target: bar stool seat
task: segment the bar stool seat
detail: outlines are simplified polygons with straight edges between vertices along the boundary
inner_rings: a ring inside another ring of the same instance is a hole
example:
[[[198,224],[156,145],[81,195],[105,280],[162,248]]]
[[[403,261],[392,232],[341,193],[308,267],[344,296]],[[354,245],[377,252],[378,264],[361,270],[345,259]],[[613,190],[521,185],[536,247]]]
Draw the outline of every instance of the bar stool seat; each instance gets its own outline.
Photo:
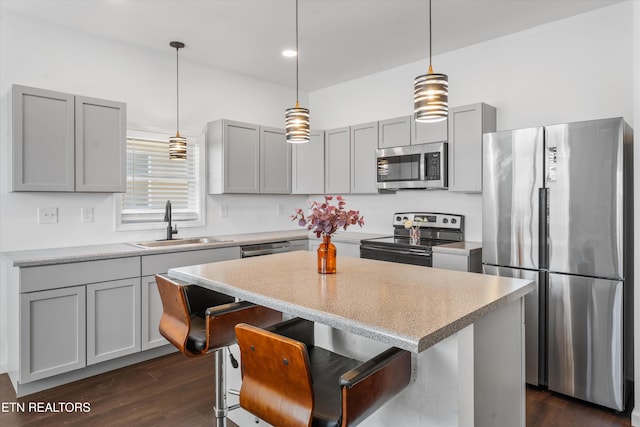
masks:
[[[186,356],[193,357],[204,355],[210,352],[215,352],[215,401],[214,410],[217,426],[226,426],[226,417],[228,410],[226,402],[226,375],[224,359],[224,352],[227,347],[235,343],[235,325],[239,323],[247,323],[261,327],[269,326],[282,320],[282,314],[277,311],[245,301],[235,302],[235,298],[198,286],[179,282],[162,275],[155,275],[163,307],[163,312],[159,325],[159,331],[164,337]]]
[[[356,425],[378,409],[409,384],[411,376],[411,356],[409,352],[392,347],[364,363],[314,345],[313,323],[299,318],[295,318],[264,329],[240,323],[235,327],[237,340],[240,349],[243,379],[240,394],[240,406],[270,424],[281,427],[296,426],[332,427]]]

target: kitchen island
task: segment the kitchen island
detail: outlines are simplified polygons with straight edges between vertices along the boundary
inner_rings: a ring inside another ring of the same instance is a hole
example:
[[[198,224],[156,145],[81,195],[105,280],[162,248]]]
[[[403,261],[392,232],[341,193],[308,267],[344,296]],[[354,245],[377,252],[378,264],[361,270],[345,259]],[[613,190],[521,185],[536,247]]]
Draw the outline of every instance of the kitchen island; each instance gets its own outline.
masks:
[[[169,276],[205,287],[316,322],[316,344],[363,360],[376,354],[382,347],[395,346],[412,352],[414,361],[413,381],[407,388],[363,423],[367,425],[524,425],[525,394],[524,377],[523,296],[534,290],[535,284],[528,281],[338,256],[338,274],[322,275],[316,272],[316,255],[307,251],[282,254],[171,269]],[[229,417],[242,426],[241,412],[232,411]]]

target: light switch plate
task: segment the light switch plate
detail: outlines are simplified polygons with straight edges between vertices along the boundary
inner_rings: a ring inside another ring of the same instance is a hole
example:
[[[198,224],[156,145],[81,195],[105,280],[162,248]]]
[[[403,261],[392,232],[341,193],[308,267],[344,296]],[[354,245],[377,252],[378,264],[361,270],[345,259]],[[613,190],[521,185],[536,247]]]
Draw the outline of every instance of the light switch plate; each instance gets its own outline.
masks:
[[[284,204],[277,204],[276,209],[276,214],[277,216],[281,216],[284,215]]]
[[[38,219],[38,224],[53,224],[58,223],[58,207],[44,207],[37,209]]]
[[[220,205],[220,209],[219,216],[222,218],[226,218],[228,215],[228,206],[226,205]]]

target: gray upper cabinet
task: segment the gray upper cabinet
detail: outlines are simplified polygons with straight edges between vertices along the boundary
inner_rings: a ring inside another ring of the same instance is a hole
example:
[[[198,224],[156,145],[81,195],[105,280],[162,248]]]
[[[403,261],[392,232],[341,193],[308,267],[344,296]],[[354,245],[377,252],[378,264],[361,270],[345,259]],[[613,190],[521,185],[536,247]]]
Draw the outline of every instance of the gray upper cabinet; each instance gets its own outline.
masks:
[[[496,108],[482,102],[470,105],[453,108],[449,113],[449,191],[455,192],[478,193],[482,192],[482,147],[483,133],[496,131]]]
[[[14,85],[11,92],[12,168],[12,191],[61,191],[126,192],[126,159],[125,155],[126,107],[124,103],[95,99],[35,88]]]
[[[291,176],[291,160],[292,144],[287,143],[284,129],[273,128],[261,126],[260,129],[260,193],[275,194],[290,194],[292,189]]]
[[[209,194],[236,193],[259,193],[260,139],[260,131],[258,125],[244,123],[226,120],[219,120],[208,124],[207,131]]]
[[[448,138],[448,120],[432,123],[424,123],[416,122],[412,116],[411,121],[411,145],[438,142],[447,142]]]
[[[279,194],[291,194],[291,147],[286,142],[284,130],[228,120],[219,120],[207,124],[208,172],[209,194],[222,194],[227,193],[250,194],[264,193]]]
[[[370,193],[378,193],[376,178],[377,169],[376,156],[376,151],[378,144],[378,128],[379,121],[350,127],[351,151],[351,185],[350,192],[363,194]]]
[[[14,85],[12,89],[12,158],[13,168],[12,191],[74,191],[74,147],[75,135],[74,112],[74,96],[68,94]]]
[[[75,191],[90,192],[126,192],[126,107],[123,103],[76,96],[75,101],[75,110],[76,184]]]
[[[325,152],[324,141],[325,135],[324,131],[311,131],[310,142],[302,144],[293,144],[292,149],[292,194],[324,194]]]
[[[325,194],[343,194],[350,193],[351,186],[350,181],[350,175],[351,161],[350,154],[351,150],[350,145],[350,127],[346,127],[325,131]]]
[[[409,116],[398,117],[398,118],[383,120],[378,122],[379,135],[378,148],[387,148],[399,146],[406,146],[411,144],[411,117]]]

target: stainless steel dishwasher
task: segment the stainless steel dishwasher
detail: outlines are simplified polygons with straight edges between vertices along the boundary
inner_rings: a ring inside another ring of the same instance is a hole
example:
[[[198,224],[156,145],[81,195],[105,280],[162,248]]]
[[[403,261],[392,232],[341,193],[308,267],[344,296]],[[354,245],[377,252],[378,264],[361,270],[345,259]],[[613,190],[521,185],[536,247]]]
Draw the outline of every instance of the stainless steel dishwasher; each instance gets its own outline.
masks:
[[[281,241],[279,242],[265,243],[241,246],[241,257],[243,258],[266,255],[280,253],[289,252],[298,249],[289,241]]]

